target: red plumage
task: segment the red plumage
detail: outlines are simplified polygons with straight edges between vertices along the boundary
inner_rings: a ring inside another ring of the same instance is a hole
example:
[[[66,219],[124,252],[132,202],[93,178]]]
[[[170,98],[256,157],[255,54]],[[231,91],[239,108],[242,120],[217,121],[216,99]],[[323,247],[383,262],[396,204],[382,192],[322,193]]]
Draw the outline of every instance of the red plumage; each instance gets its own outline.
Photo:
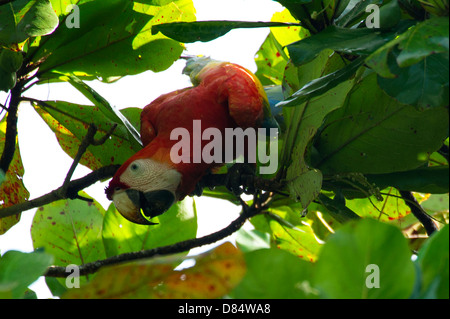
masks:
[[[193,134],[193,120],[200,120],[202,132],[208,128],[217,128],[224,135],[225,128],[247,127],[258,127],[263,119],[264,107],[267,103],[267,98],[260,83],[252,73],[242,67],[235,64],[222,62],[212,62],[203,60],[200,68],[196,63],[191,73],[191,78],[196,86],[175,91],[161,96],[145,107],[141,114],[141,137],[144,147],[124,163],[115,174],[106,191],[108,198],[112,199],[116,190],[132,188],[136,186],[127,184],[120,178],[130,165],[138,159],[151,159],[174,169],[181,174],[181,181],[176,187],[176,200],[180,200],[193,191],[197,183],[206,172],[218,165],[213,163],[194,163],[192,139]],[[191,140],[190,150],[191,151],[189,163],[173,163],[170,157],[171,149],[179,141],[170,139],[171,132],[177,128],[185,128],[190,132]],[[202,149],[210,141],[202,141]],[[198,73],[195,67],[199,69]]]

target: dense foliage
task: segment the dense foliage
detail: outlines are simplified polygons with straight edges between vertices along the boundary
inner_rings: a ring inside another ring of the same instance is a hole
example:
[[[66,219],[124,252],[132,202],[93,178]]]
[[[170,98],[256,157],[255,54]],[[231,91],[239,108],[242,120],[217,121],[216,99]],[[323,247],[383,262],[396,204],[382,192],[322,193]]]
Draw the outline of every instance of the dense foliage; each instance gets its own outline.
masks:
[[[68,289],[66,279],[46,278],[52,293],[63,298],[218,298],[222,297],[243,298],[449,298],[448,174],[449,36],[448,0],[344,1],[278,0],[286,9],[273,15],[272,22],[220,21],[195,21],[195,9],[191,0],[144,0],[136,2],[121,0],[17,0],[0,2],[0,90],[11,93],[7,105],[0,105],[0,234],[7,232],[19,219],[19,214],[5,210],[30,199],[22,180],[24,173],[16,137],[17,109],[21,101],[28,101],[56,135],[63,150],[74,159],[91,123],[96,125],[98,139],[117,126],[109,139],[100,146],[89,145],[79,162],[94,171],[113,164],[120,164],[140,148],[138,133],[140,108],[116,109],[84,82],[94,80],[109,82],[148,70],[163,71],[181,57],[184,43],[212,40],[236,28],[270,27],[270,32],[256,55],[257,75],[267,88],[273,114],[279,128],[279,168],[273,176],[263,178],[281,183],[266,212],[250,219],[255,230],[239,230],[236,237],[237,247],[225,244],[196,259],[195,266],[179,270],[180,257],[163,260],[153,258],[101,268],[95,275],[82,276],[80,289]],[[81,265],[126,253],[174,244],[196,237],[197,216],[194,199],[188,198],[158,218],[159,225],[149,227],[131,224],[123,219],[112,204],[106,211],[94,201],[63,199],[42,206],[36,211],[31,232],[36,251],[31,253],[8,251],[0,258],[0,297],[15,298],[34,297],[27,287],[51,266]],[[69,82],[91,101],[92,106],[59,101],[44,101],[25,97],[30,86],[59,81]],[[240,203],[225,187],[219,187],[203,194]]]

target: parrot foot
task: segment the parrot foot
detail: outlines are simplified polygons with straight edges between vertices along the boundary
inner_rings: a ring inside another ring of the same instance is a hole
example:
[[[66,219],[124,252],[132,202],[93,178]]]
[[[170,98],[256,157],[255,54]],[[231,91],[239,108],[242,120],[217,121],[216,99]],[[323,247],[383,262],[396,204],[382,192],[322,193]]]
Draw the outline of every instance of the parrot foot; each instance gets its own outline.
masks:
[[[201,182],[200,182],[196,184],[194,189],[191,194],[188,195],[191,196],[198,196],[198,197],[202,196],[203,192],[203,189],[204,187]]]
[[[249,175],[254,176],[256,167],[254,165],[246,163],[236,163],[228,169],[228,172],[226,176],[225,183],[225,187],[232,192],[237,196],[239,196],[243,193],[248,194],[255,194],[256,190],[253,185],[246,185],[246,183],[243,183],[242,176],[245,175]]]
[[[195,186],[194,190],[188,195],[191,196],[198,196],[198,197],[202,196],[204,188],[208,187],[209,189],[213,190],[215,186],[218,186],[216,184],[212,183],[212,178],[213,180],[216,175],[214,173],[213,175],[211,171],[207,171],[207,172],[200,180]]]
[[[256,190],[254,180],[256,168],[255,164],[241,163],[236,163],[229,168],[227,174],[214,174],[208,171],[195,186],[194,190],[188,196],[200,196],[203,194],[203,190],[207,187],[212,190],[218,186],[224,186],[235,195],[239,197],[243,193],[250,195],[255,194]]]

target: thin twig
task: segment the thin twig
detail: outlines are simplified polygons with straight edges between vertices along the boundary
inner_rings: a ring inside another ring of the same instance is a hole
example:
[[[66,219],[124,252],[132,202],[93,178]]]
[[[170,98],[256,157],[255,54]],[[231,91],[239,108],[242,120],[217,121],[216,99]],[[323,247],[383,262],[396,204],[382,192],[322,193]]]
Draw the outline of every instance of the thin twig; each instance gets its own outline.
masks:
[[[64,197],[67,192],[68,185],[79,162],[94,138],[94,134],[95,135],[97,131],[97,127],[95,125],[91,124],[89,127],[86,135],[81,142],[76,155],[68,172],[61,188],[62,197]]]
[[[419,221],[424,227],[426,231],[429,236],[438,230],[436,225],[433,220],[425,211],[414,196],[411,191],[399,191],[406,204],[410,207],[412,213]]]
[[[16,147],[17,127],[18,116],[17,116],[20,99],[20,92],[21,88],[19,84],[11,90],[11,98],[9,104],[8,110],[8,114],[6,120],[6,125],[5,140],[4,145],[3,152],[0,159],[0,171],[2,171],[6,174],[13,159]]]
[[[13,1],[15,0],[0,0],[0,6],[3,5],[4,5]]]
[[[214,243],[234,233],[242,227],[246,220],[262,212],[270,201],[272,193],[265,193],[261,195],[254,195],[253,205],[249,206],[242,201],[243,210],[239,217],[233,221],[226,227],[214,233],[198,238],[191,239],[171,245],[135,252],[122,254],[101,260],[85,264],[79,266],[79,275],[82,276],[95,273],[102,267],[154,257],[174,254],[184,252],[194,248]],[[66,268],[59,266],[50,266],[44,276],[53,277],[67,277],[70,273],[66,272]]]
[[[24,211],[43,206],[62,199],[72,199],[79,198],[78,192],[92,185],[99,181],[112,177],[120,166],[120,165],[109,165],[96,170],[81,178],[69,182],[64,196],[61,198],[62,190],[62,186],[59,188],[54,190],[47,194],[32,200],[27,201],[8,207],[0,209],[0,218],[6,217],[19,214]]]
[[[88,129],[87,133],[81,142],[76,155],[67,175],[61,188],[61,196],[66,197],[68,186],[75,170],[85,152],[90,145],[97,146],[101,145],[106,142],[107,139],[111,136],[117,125],[116,123],[113,127],[101,138],[97,140],[94,137],[97,131],[97,127],[93,124],[91,124]]]

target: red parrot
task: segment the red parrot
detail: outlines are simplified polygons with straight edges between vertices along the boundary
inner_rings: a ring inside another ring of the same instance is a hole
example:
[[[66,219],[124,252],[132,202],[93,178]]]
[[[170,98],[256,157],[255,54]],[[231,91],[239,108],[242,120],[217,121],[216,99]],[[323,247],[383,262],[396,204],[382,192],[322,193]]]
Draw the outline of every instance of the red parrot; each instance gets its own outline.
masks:
[[[219,129],[223,138],[226,128],[255,128],[261,125],[268,105],[267,97],[260,82],[251,72],[240,66],[232,63],[215,61],[208,58],[193,58],[188,61],[183,73],[188,74],[194,86],[186,88],[162,95],[145,107],[140,115],[141,125],[140,131],[143,148],[131,157],[119,168],[106,189],[107,198],[112,200],[120,214],[133,223],[151,225],[148,219],[166,212],[175,201],[179,201],[194,191],[196,185],[205,174],[219,165],[218,163],[205,163],[202,158],[201,163],[195,163],[192,159],[194,151],[190,152],[190,161],[175,163],[171,160],[171,149],[178,141],[170,138],[171,132],[178,128],[184,128],[193,134],[194,120],[200,120],[202,132],[209,128]],[[209,142],[201,140],[202,148]],[[191,137],[191,150],[194,150]]]

